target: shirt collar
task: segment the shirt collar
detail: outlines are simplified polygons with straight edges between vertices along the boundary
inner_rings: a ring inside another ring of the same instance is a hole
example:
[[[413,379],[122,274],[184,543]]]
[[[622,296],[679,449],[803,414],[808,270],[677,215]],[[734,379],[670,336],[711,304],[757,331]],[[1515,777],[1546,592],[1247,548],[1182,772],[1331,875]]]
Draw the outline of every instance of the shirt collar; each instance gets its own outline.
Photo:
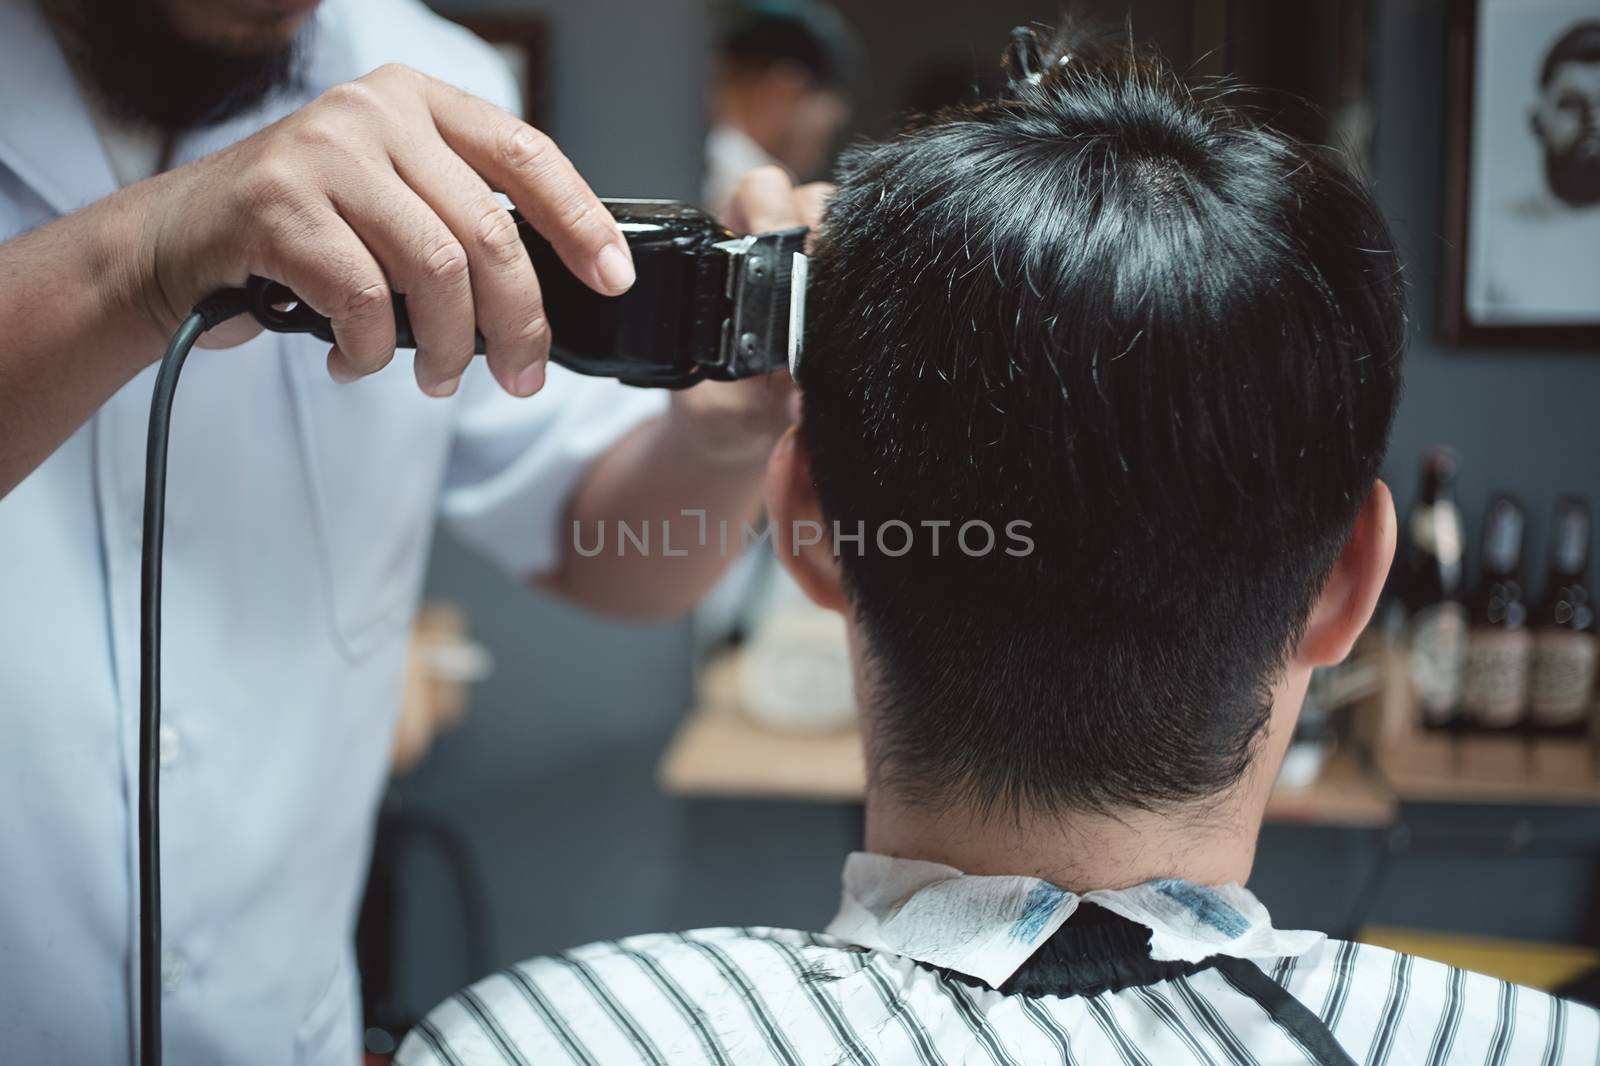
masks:
[[[1155,880],[1128,888],[1075,893],[1028,876],[971,876],[943,864],[856,852],[845,861],[841,909],[827,930],[830,935],[869,949],[882,950],[975,977],[998,988],[1087,900],[1152,930],[1150,952],[1153,960],[1196,962],[1214,955],[1248,958],[1295,956],[1311,950],[1325,939],[1323,933],[1274,929],[1263,905],[1240,885],[1204,886],[1181,880]]]
[[[70,68],[42,11],[31,3],[0,3],[0,98],[9,104],[0,110],[0,164],[7,167],[57,212],[64,214],[116,191],[117,185]]]

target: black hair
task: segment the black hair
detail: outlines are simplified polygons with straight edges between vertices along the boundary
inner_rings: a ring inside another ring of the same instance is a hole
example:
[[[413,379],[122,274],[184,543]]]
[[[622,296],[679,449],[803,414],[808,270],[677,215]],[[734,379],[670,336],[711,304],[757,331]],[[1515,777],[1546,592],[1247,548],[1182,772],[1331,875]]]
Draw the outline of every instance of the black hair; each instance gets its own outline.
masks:
[[[864,639],[871,689],[865,714],[876,779],[909,800],[995,810],[1162,809],[1218,793],[1242,776],[1270,709],[1270,691],[1377,475],[1398,397],[1405,321],[1400,267],[1385,223],[1368,192],[1327,154],[1268,129],[1236,104],[1237,88],[1191,89],[1156,58],[1128,46],[1056,46],[1023,64],[1006,96],[937,113],[888,142],[855,147],[844,158],[813,263],[800,434]]]
[[[782,63],[792,64],[805,71],[819,88],[847,90],[858,75],[855,42],[849,27],[831,7],[813,3],[756,3],[726,18],[716,50],[725,70],[736,73],[762,73]]]
[[[1600,63],[1600,20],[1589,19],[1575,23],[1553,44],[1547,53],[1540,70],[1539,84],[1542,89],[1548,85],[1557,67],[1567,62],[1584,63]]]

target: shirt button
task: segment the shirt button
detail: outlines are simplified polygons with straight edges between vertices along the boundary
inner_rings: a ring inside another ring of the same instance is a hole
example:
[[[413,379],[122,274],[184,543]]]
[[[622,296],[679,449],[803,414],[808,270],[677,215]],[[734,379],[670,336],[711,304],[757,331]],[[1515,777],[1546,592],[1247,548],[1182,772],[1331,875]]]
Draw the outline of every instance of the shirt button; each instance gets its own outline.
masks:
[[[161,724],[158,733],[158,760],[160,768],[166,769],[172,766],[179,758],[182,748],[182,736],[178,728],[170,724]]]
[[[163,990],[168,993],[175,992],[182,984],[187,968],[185,960],[178,952],[170,950],[163,953],[161,964],[161,981]]]

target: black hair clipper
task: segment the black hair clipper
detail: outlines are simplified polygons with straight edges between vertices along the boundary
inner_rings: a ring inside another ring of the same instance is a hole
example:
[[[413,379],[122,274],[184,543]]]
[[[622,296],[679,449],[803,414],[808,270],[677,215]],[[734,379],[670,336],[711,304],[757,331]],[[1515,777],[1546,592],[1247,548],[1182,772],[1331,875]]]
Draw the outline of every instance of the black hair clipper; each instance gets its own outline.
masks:
[[[581,374],[613,378],[638,387],[683,388],[704,380],[736,380],[797,367],[803,334],[806,269],[805,227],[738,237],[700,209],[672,201],[604,200],[629,243],[637,275],[635,286],[619,297],[597,294],[568,272],[550,244],[517,213],[513,213],[539,280],[553,337],[551,360]],[[265,328],[278,332],[306,332],[332,343],[331,321],[305,304],[287,286],[256,276],[248,283],[249,310]],[[394,299],[398,347],[415,348],[403,296]],[[476,351],[486,350],[480,334]]]

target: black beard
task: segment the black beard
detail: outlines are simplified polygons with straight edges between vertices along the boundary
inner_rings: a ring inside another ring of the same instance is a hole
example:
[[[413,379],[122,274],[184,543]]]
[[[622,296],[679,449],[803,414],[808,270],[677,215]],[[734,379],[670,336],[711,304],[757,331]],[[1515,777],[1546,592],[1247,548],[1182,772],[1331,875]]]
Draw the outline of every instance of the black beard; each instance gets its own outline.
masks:
[[[301,80],[304,32],[287,46],[263,52],[235,51],[220,43],[192,41],[178,32],[158,0],[82,0],[68,16],[68,29],[84,72],[93,83],[107,109],[117,117],[173,133],[215,124],[249,111],[277,91],[295,86]]]
[[[1600,203],[1600,137],[1590,135],[1581,139],[1570,149],[1559,154],[1545,149],[1545,172],[1547,184],[1553,194],[1565,203],[1575,207],[1587,207]]]

